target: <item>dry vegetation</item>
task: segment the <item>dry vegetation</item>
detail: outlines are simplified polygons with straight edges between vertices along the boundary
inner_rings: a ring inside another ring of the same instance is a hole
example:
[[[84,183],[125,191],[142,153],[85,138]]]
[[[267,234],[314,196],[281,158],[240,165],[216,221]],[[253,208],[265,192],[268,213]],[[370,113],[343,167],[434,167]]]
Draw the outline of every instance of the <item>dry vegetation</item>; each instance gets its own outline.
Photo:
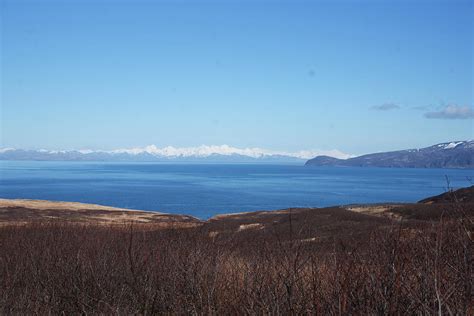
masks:
[[[473,204],[448,203],[450,204],[408,205],[391,208],[390,212],[398,214],[398,218],[353,212],[340,208],[287,210],[274,213],[253,213],[219,217],[198,226],[183,228],[164,228],[155,224],[94,225],[81,223],[35,222],[24,225],[7,225],[0,228],[0,314],[93,314],[97,313],[118,314],[341,314],[453,314],[470,315],[474,313],[473,290]]]
[[[24,224],[37,222],[54,221],[64,221],[77,223],[98,224],[110,225],[117,224],[122,225],[126,222],[142,223],[159,225],[168,227],[171,226],[187,227],[200,225],[200,221],[191,216],[169,214],[117,208],[99,205],[70,202],[62,202],[39,200],[28,200],[18,199],[14,200],[4,199],[0,199],[0,226],[12,224]]]

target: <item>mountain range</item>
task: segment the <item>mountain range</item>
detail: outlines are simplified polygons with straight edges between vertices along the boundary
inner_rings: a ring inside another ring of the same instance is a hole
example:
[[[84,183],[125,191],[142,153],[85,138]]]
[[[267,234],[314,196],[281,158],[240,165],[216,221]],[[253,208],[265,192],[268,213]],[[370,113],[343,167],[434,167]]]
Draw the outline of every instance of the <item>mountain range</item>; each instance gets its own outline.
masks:
[[[179,148],[170,146],[159,149],[155,144],[141,148],[122,149],[112,150],[47,150],[43,149],[37,150],[31,150],[8,148],[0,149],[0,160],[28,160],[51,161],[96,161],[167,162],[219,162],[260,163],[303,163],[308,159],[315,156],[319,151],[280,152],[257,148],[237,148],[226,145],[212,146],[203,145],[196,147],[189,147]],[[336,150],[331,150],[318,153],[334,157],[345,158],[350,156]]]
[[[323,151],[310,151],[284,152],[272,151],[260,148],[237,148],[226,145],[212,146],[185,147],[181,148],[171,146],[160,148],[154,145],[139,148],[108,150],[47,150],[43,149],[35,150],[7,148],[0,148],[0,160],[70,161],[100,161],[145,162],[232,163],[303,163],[307,166],[339,166],[362,167],[393,167],[416,168],[474,168],[474,140],[456,141],[437,144],[430,147],[369,154],[353,157],[337,150]]]
[[[362,167],[391,167],[414,168],[474,168],[474,140],[456,141],[437,144],[429,147],[418,149],[401,150],[397,151],[376,153],[364,155],[347,159],[340,159],[324,155],[318,156],[305,162],[305,166],[339,166]]]

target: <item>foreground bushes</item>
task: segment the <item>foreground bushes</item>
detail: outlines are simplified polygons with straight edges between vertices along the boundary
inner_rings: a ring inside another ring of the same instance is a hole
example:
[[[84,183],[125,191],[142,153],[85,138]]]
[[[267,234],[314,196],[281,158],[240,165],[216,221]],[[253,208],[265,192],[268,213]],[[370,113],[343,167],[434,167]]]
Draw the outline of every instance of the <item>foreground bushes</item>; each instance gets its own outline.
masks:
[[[454,218],[431,223],[425,222],[384,226],[351,241],[339,241],[336,234],[331,241],[303,238],[289,226],[288,234],[264,232],[257,238],[248,239],[219,238],[202,228],[169,230],[145,228],[131,225],[120,227],[87,226],[49,223],[0,228],[0,313],[34,313],[45,314],[98,313],[141,314],[164,313],[195,314],[441,314],[473,314],[473,265],[472,242],[464,224]]]

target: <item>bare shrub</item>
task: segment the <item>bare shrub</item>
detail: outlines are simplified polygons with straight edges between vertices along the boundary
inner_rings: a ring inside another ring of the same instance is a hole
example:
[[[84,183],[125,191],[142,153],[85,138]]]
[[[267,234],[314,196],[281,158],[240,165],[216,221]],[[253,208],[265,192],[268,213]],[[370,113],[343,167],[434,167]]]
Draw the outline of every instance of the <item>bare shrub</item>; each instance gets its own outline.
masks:
[[[383,225],[349,237],[339,238],[335,232],[331,238],[313,237],[316,232],[309,226],[296,225],[293,218],[279,224],[272,230],[250,231],[222,237],[210,235],[207,228],[167,229],[128,225],[111,227],[60,223],[40,223],[21,226],[5,226],[0,228],[0,313],[5,314],[71,314],[82,313],[153,314],[157,313],[200,314],[460,314],[466,315],[474,313],[472,297],[473,285],[471,226],[466,226],[469,220],[461,216],[447,216],[435,221],[411,220]]]

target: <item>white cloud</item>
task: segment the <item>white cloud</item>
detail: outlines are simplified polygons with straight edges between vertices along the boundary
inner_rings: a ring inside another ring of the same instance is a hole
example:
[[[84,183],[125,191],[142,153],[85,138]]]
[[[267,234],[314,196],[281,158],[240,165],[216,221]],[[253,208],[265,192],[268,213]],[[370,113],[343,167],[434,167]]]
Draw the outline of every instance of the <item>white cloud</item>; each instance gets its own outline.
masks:
[[[396,104],[392,103],[384,103],[386,104],[377,105],[370,107],[370,109],[378,111],[388,111],[398,109],[400,108],[400,106]]]
[[[472,107],[466,106],[449,105],[440,111],[426,112],[424,116],[427,118],[432,119],[467,119],[474,118],[474,111]]]

